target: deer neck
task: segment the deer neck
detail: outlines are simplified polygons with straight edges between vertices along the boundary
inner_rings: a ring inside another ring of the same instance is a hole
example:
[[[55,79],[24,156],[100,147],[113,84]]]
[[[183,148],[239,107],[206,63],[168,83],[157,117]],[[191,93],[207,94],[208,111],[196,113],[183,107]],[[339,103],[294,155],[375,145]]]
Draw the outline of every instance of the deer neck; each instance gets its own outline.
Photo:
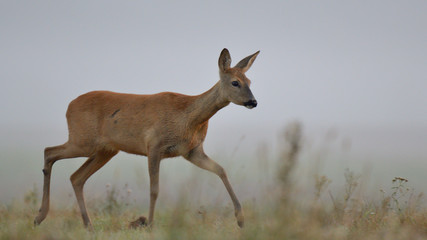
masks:
[[[197,125],[203,123],[207,121],[218,111],[230,103],[221,93],[220,81],[212,87],[212,88],[205,92],[195,97],[196,98],[191,109],[190,118],[190,122]]]

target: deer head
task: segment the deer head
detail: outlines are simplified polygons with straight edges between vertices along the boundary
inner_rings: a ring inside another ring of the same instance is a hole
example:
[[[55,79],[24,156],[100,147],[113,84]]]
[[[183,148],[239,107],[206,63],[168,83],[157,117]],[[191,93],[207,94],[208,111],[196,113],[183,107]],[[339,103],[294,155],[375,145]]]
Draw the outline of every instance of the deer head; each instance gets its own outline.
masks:
[[[238,105],[242,105],[250,109],[251,109],[257,106],[257,102],[250,89],[251,82],[245,75],[245,73],[251,66],[259,53],[259,51],[243,59],[233,67],[230,67],[231,63],[231,59],[229,51],[225,47],[221,53],[218,61],[220,77],[220,82],[222,93],[224,98],[233,103]]]

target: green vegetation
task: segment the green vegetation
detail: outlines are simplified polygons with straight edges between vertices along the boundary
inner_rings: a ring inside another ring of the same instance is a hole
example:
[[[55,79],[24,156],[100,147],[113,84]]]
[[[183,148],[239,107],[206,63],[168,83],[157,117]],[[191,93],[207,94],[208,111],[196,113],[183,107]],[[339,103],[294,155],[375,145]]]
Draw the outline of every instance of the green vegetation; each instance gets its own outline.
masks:
[[[107,186],[106,198],[89,201],[88,206],[94,228],[93,232],[86,230],[83,226],[79,210],[76,206],[58,208],[52,207],[46,220],[38,227],[33,227],[33,220],[39,206],[40,191],[35,188],[27,193],[22,200],[5,205],[0,205],[0,239],[152,239],[303,239],[427,239],[427,210],[424,205],[423,194],[419,194],[410,187],[410,181],[400,176],[390,180],[392,186],[386,190],[377,190],[377,196],[370,196],[362,190],[363,176],[346,169],[343,174],[345,180],[342,184],[342,191],[335,193],[329,190],[331,180],[326,176],[314,172],[311,184],[313,190],[310,194],[302,193],[295,183],[295,170],[303,144],[302,126],[296,123],[289,126],[284,133],[281,151],[279,152],[276,173],[276,181],[265,191],[269,196],[259,196],[265,201],[253,201],[242,202],[245,215],[245,226],[242,230],[237,226],[231,202],[226,206],[202,206],[196,208],[186,205],[186,199],[183,195],[175,206],[156,209],[155,225],[151,228],[128,229],[128,224],[140,216],[136,214],[147,211],[130,204],[130,192],[119,190],[113,186]],[[264,157],[261,152],[258,157]]]

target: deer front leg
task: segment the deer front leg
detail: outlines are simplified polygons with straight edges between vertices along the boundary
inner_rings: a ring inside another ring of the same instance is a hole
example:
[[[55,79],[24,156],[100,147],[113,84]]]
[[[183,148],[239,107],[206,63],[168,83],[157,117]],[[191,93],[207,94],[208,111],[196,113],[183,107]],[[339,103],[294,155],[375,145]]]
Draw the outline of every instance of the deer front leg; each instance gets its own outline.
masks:
[[[154,153],[148,156],[148,164],[150,180],[150,205],[148,221],[148,225],[151,226],[153,222],[154,217],[154,213],[156,202],[158,196],[159,190],[159,175],[160,159],[156,153]]]
[[[227,177],[225,170],[217,163],[213,160],[208,157],[204,152],[202,146],[199,146],[191,151],[185,158],[197,166],[201,168],[209,171],[214,173],[220,177],[224,184],[233,202],[235,210],[235,214],[237,221],[238,226],[242,228],[244,225],[244,217],[242,209],[240,203],[235,194]]]
[[[128,228],[132,229],[145,226],[152,226],[152,225],[154,218],[154,213],[156,202],[158,196],[159,190],[159,174],[160,162],[161,158],[159,156],[158,152],[154,151],[151,151],[148,155],[148,164],[150,180],[150,204],[148,222],[147,224],[146,219],[143,215],[134,221],[130,222]]]

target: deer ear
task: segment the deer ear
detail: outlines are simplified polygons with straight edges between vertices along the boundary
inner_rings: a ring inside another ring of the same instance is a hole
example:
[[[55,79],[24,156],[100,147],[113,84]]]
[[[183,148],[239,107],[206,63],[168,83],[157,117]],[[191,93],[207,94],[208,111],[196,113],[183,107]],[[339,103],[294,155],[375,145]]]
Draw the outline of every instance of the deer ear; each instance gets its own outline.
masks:
[[[261,51],[257,51],[257,52],[243,59],[237,64],[236,64],[235,68],[239,68],[244,72],[245,72],[250,68],[257,56],[260,52]]]
[[[224,72],[226,70],[230,68],[231,63],[231,59],[229,51],[225,48],[224,48],[221,53],[219,58],[218,63],[220,71]]]

